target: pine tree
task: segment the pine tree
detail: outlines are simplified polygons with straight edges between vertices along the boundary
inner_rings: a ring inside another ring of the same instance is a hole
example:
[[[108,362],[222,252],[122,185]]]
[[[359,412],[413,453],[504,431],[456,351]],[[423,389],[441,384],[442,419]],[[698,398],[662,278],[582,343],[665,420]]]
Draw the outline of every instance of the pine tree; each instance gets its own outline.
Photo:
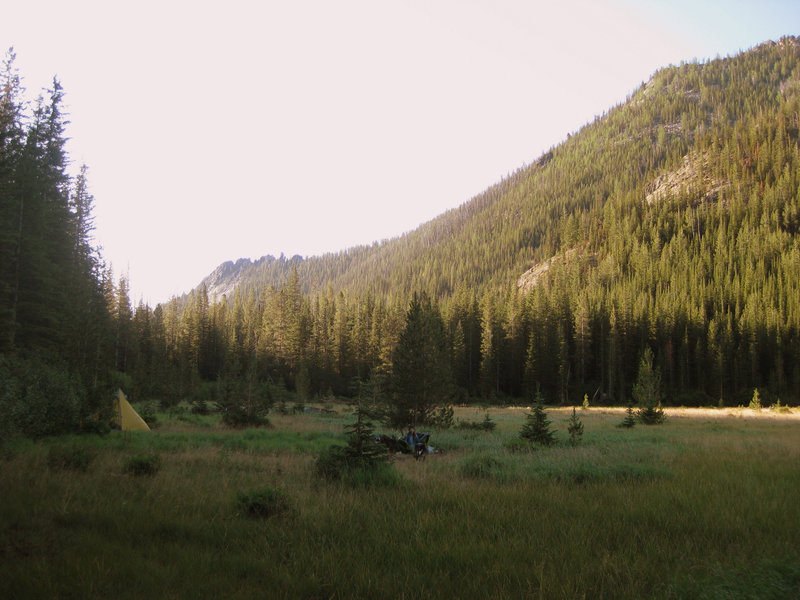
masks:
[[[753,410],[760,411],[762,407],[762,404],[758,388],[755,388],[750,402],[748,407]]]
[[[389,425],[401,428],[411,423],[420,424],[426,422],[439,406],[448,405],[452,391],[452,380],[450,356],[443,322],[437,308],[425,293],[412,297],[406,316],[406,325],[398,340],[394,353],[391,378],[392,395],[388,412]]]
[[[550,429],[551,421],[547,419],[547,414],[544,408],[544,399],[538,391],[536,401],[532,412],[527,415],[526,419],[519,436],[533,444],[544,446],[552,446],[555,442],[555,436],[554,431]]]
[[[577,414],[575,408],[573,408],[572,415],[568,423],[568,431],[570,438],[570,445],[575,446],[579,445],[584,431],[584,426]]]
[[[11,283],[10,340],[12,346],[35,349],[57,356],[62,352],[67,353],[68,328],[75,306],[68,295],[73,253],[72,229],[66,163],[64,130],[66,122],[62,109],[63,91],[58,81],[54,79],[47,103],[43,97],[39,97],[20,157],[14,181],[16,210],[13,221],[18,225],[13,240],[14,249],[13,274]]]
[[[634,412],[632,404],[629,404],[626,410],[626,415],[622,422],[617,426],[623,428],[633,428],[635,425],[635,421]]]
[[[650,425],[663,423],[665,416],[661,406],[661,381],[660,370],[653,367],[653,351],[648,347],[644,352],[640,361],[638,376],[633,388],[633,396],[640,406],[638,415],[642,423]]]
[[[315,471],[318,476],[331,481],[349,480],[353,484],[367,484],[383,482],[397,483],[393,467],[388,461],[388,454],[385,446],[377,443],[374,438],[372,425],[366,412],[358,401],[354,412],[355,422],[346,426],[348,442],[346,446],[336,445],[330,447],[317,458],[315,465]]]
[[[19,243],[23,221],[22,202],[16,182],[24,141],[22,94],[21,80],[14,63],[16,57],[11,47],[7,53],[0,76],[0,351],[10,349],[14,344],[16,322],[17,282],[19,275]]]
[[[379,462],[386,462],[388,458],[385,445],[375,443],[373,425],[366,409],[362,408],[360,400],[356,405],[353,415],[356,421],[346,426],[348,440],[346,454],[351,463],[355,463],[359,466]]]

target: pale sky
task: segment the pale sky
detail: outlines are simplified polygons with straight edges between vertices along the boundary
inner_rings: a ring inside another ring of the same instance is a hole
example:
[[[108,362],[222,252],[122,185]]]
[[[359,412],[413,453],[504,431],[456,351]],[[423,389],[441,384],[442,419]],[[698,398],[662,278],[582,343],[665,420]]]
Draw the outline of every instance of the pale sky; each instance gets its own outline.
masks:
[[[190,1],[34,0],[10,3],[0,10],[1,50],[14,46],[28,96],[34,97],[57,76],[62,83],[71,123],[67,129],[72,172],[86,162],[95,203],[96,237],[116,276],[128,272],[133,302],[159,303],[193,288],[220,263],[244,257],[318,255],[400,235],[475,196],[621,101],[662,66],[735,54],[769,39],[800,34],[800,1],[609,0],[382,0]]]

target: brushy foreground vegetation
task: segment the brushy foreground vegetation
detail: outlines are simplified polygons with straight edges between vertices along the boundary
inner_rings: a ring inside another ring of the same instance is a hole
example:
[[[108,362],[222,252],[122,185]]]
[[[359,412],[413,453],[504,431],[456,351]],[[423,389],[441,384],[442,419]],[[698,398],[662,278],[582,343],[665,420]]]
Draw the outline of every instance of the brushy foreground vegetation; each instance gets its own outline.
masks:
[[[529,451],[510,441],[518,437],[528,408],[490,409],[494,429],[464,428],[433,432],[432,443],[445,451],[418,462],[402,456],[393,461],[400,481],[391,486],[354,486],[315,478],[314,459],[333,443],[345,443],[344,426],[353,419],[344,406],[335,413],[275,415],[271,429],[227,430],[212,416],[160,417],[161,427],[150,433],[54,438],[3,444],[0,465],[0,595],[4,598],[254,598],[800,598],[800,468],[800,414],[747,410],[669,411],[665,425],[622,429],[623,409],[590,409],[577,412],[586,429],[578,447],[568,444],[567,425],[572,410],[548,409],[558,444]],[[484,410],[456,408],[457,418],[480,421]],[[130,465],[158,466],[142,474]]]

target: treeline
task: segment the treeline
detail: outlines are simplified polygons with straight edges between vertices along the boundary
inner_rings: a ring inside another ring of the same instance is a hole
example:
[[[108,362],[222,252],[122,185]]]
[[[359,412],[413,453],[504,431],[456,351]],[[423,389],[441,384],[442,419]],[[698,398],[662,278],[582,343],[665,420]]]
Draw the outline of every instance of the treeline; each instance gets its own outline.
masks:
[[[25,100],[21,77],[15,66],[13,49],[7,53],[0,76],[0,363],[2,430],[14,425],[27,433],[38,435],[76,428],[101,404],[102,389],[108,382],[109,365],[107,357],[113,344],[114,324],[108,311],[109,282],[102,260],[92,243],[92,196],[89,191],[85,165],[74,179],[68,175],[68,161],[65,151],[67,117],[64,113],[62,88],[58,80],[30,106]]]

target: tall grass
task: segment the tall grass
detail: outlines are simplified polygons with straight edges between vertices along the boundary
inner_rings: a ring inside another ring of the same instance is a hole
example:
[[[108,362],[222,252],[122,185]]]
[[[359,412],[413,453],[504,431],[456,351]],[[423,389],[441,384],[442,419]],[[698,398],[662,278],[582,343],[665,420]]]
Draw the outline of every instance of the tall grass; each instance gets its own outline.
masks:
[[[573,449],[566,444],[566,411],[550,411],[562,445],[521,454],[504,451],[504,442],[519,433],[525,410],[491,409],[495,432],[435,431],[431,442],[446,451],[421,461],[398,457],[395,466],[404,483],[393,488],[330,484],[313,476],[314,457],[331,443],[343,441],[342,427],[349,416],[283,416],[273,419],[274,429],[231,432],[213,425],[190,431],[171,429],[167,418],[152,434],[47,440],[17,445],[0,458],[0,594],[4,598],[54,597],[289,598],[417,597],[544,598],[791,598],[800,596],[800,504],[796,500],[800,485],[798,420],[672,417],[664,426],[615,429],[623,412],[585,410],[583,445]],[[292,510],[276,518],[253,519],[242,516],[241,496],[263,489],[279,489]],[[86,470],[48,468],[51,446],[88,447],[94,456]],[[124,468],[133,456],[157,453],[162,468],[150,477],[134,477]]]

